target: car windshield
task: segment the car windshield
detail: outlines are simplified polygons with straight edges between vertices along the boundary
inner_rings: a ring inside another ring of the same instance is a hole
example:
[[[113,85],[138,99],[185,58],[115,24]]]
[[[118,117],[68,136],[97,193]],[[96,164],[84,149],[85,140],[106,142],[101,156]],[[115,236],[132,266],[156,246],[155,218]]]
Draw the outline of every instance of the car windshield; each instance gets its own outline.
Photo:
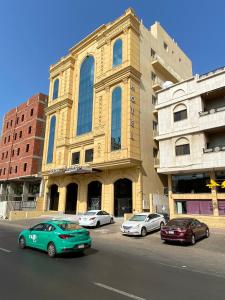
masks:
[[[182,228],[187,227],[190,223],[190,221],[188,220],[183,220],[179,219],[177,220],[170,220],[167,224],[167,226],[182,227]]]
[[[95,215],[96,213],[97,212],[89,211],[87,212],[83,215],[92,216],[90,215]]]
[[[61,223],[57,224],[62,230],[67,231],[71,231],[81,229],[81,228],[78,224],[74,223],[70,223],[64,222],[66,223]]]
[[[146,219],[146,215],[135,215],[128,220],[130,221],[144,221]]]

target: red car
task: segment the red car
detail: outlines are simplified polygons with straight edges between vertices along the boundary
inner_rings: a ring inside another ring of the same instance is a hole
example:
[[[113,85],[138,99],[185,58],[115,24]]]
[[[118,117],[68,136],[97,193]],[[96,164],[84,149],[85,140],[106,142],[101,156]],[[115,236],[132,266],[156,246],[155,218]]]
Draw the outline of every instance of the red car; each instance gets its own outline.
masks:
[[[176,241],[184,243],[189,243],[193,245],[194,245],[196,241],[204,237],[208,238],[209,236],[209,229],[207,225],[193,218],[174,218],[176,219],[171,219],[166,225],[161,228],[161,239],[165,241],[166,242],[172,241]]]

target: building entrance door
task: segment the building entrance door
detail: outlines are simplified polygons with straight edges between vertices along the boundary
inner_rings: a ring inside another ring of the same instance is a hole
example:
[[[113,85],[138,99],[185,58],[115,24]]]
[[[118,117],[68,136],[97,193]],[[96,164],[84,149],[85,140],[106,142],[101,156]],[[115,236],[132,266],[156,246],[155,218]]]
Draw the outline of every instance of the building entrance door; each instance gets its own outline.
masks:
[[[101,182],[97,181],[94,181],[88,184],[88,197],[87,210],[100,210],[101,208],[101,204],[102,190],[102,186]]]
[[[114,215],[117,217],[121,217],[125,214],[123,213],[132,213],[132,181],[128,179],[118,179],[114,184]]]
[[[67,187],[66,199],[66,203],[65,212],[67,214],[76,214],[77,204],[77,197],[78,185],[75,183],[70,183]]]
[[[58,211],[59,195],[58,190],[58,186],[55,184],[50,187],[50,199],[49,210],[51,210]]]

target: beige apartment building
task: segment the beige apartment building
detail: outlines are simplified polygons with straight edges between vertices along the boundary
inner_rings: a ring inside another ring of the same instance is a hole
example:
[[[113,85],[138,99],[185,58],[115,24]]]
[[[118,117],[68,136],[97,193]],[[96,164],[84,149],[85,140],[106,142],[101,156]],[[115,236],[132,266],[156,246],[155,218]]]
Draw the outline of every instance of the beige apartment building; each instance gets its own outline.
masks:
[[[158,93],[158,103],[157,107],[159,123],[159,134],[157,138],[159,142],[160,156],[160,164],[158,170],[159,174],[163,174],[168,175],[169,197],[169,204],[171,217],[177,217],[182,216],[195,217],[213,227],[225,227],[225,68],[221,68],[202,75],[197,75],[177,84],[168,87]]]
[[[158,161],[158,143],[153,139],[157,132],[157,115],[155,110],[156,100],[155,92],[161,89],[165,82],[176,83],[192,76],[192,65],[189,59],[173,40],[157,22],[148,29],[142,23],[132,9],[127,9],[123,15],[114,21],[98,28],[69,50],[68,54],[50,67],[50,79],[49,102],[46,111],[47,120],[42,172],[45,182],[45,189],[43,201],[39,200],[39,206],[46,210],[53,210],[69,213],[80,213],[90,209],[96,209],[101,208],[117,216],[145,210],[153,210],[152,201],[153,195],[162,196],[167,185],[167,177],[156,173],[156,169]]]

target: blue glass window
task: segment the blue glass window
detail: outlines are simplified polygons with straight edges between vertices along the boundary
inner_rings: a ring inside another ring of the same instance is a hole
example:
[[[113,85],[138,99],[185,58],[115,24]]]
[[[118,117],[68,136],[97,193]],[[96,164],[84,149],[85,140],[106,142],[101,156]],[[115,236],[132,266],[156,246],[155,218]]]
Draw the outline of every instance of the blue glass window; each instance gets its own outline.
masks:
[[[59,83],[59,79],[57,79],[54,81],[53,92],[53,100],[58,98]]]
[[[54,115],[51,119],[50,124],[49,136],[48,145],[47,162],[48,163],[52,163],[53,161],[54,142],[55,138],[55,132],[56,118]]]
[[[121,93],[122,95],[121,89],[120,87],[116,87],[113,91],[112,96],[112,112],[111,131],[111,151],[117,150],[121,149]]]
[[[88,56],[83,62],[81,66],[80,73],[79,93],[78,108],[77,134],[78,135],[80,135],[91,131],[92,129],[92,123],[93,101],[93,95],[94,73],[94,60],[93,56]]]
[[[119,39],[114,43],[113,50],[113,67],[114,67],[122,63],[122,41],[123,40]]]

